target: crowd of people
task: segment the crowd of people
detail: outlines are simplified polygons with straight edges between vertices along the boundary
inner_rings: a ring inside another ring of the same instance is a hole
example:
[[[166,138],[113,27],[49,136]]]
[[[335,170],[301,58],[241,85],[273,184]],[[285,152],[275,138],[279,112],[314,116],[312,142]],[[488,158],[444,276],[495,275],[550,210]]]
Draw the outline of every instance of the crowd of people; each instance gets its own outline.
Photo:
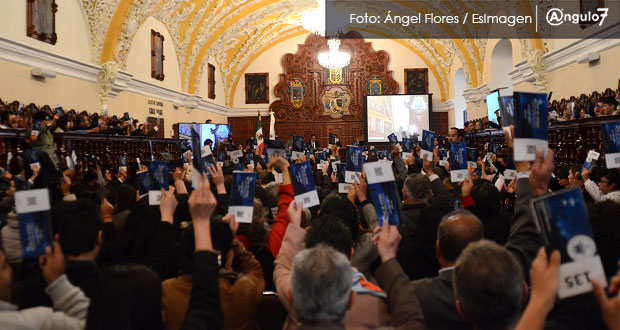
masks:
[[[222,163],[208,168],[209,176],[195,174],[191,152],[185,152],[186,164],[169,163],[169,191],[162,191],[161,205],[150,205],[148,195],[140,195],[138,179],[119,168],[92,169],[81,175],[59,167],[53,151],[40,142],[46,131],[55,131],[63,122],[50,111],[39,110],[30,117],[41,122],[38,135],[28,134],[22,145],[21,174],[2,170],[0,212],[2,227],[0,258],[0,329],[266,329],[264,319],[285,329],[393,328],[402,329],[619,329],[620,307],[618,261],[620,257],[620,177],[617,170],[599,170],[594,174],[579,167],[554,168],[552,149],[545,158],[540,152],[534,162],[516,162],[517,175],[514,180],[497,183],[506,167],[513,141],[506,135],[508,154],[491,154],[488,161],[479,159],[477,168],[470,168],[468,177],[460,185],[450,182],[449,163],[441,163],[437,148],[432,159],[420,158],[420,147],[404,160],[397,146],[392,146],[390,157],[402,210],[401,223],[397,226],[378,219],[364,172],[346,193],[338,193],[338,179],[331,163],[344,160],[346,147],[330,146],[328,163],[319,170],[313,154],[290,161],[279,155],[262,162],[251,139],[240,145],[226,139],[215,152]],[[573,186],[580,188],[588,205],[590,223],[609,284],[607,289],[593,281],[593,291],[567,299],[557,300],[559,252],[547,255],[530,207],[532,198]],[[24,258],[15,197],[19,182],[26,182],[27,189],[48,188],[51,202],[51,230],[54,243],[38,258]],[[257,173],[252,223],[239,223],[228,211],[235,162],[227,155],[239,148],[254,161],[244,168]],[[308,208],[295,200],[288,166],[305,161],[311,162],[320,205]],[[278,308],[263,309],[269,291],[277,292]],[[450,142],[460,142],[465,130],[451,128],[447,137]],[[382,161],[377,150],[367,150],[365,162]],[[306,148],[320,149],[315,136],[310,138]],[[2,125],[17,121],[3,112]]]
[[[79,112],[73,109],[66,111],[59,106],[53,109],[48,105],[39,107],[32,103],[25,106],[17,100],[6,104],[0,99],[0,128],[5,129],[27,129],[44,120],[54,120],[55,123],[53,132],[64,133],[97,134],[103,134],[127,136],[143,136],[152,137],[156,136],[160,125],[158,119],[152,127],[145,123],[139,123],[139,120],[130,118],[119,117],[115,115],[110,116],[106,114],[90,113],[83,111]]]

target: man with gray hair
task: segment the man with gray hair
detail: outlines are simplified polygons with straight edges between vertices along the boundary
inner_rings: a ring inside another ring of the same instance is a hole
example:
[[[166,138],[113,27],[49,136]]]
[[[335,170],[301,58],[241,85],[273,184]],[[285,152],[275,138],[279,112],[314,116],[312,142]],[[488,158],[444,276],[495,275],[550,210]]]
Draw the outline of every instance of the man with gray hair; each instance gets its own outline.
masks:
[[[456,305],[459,312],[469,319],[477,329],[513,329],[519,320],[522,308],[527,291],[527,286],[523,277],[521,267],[514,256],[505,248],[489,240],[484,240],[468,244],[457,262],[454,271],[454,290],[457,301]]]
[[[410,279],[414,280],[436,276],[439,266],[435,257],[435,239],[440,219],[452,209],[449,193],[437,174],[433,171],[432,162],[424,159],[422,163],[425,174],[415,173],[408,176],[403,183],[402,194],[403,198],[402,209],[402,223],[399,229],[403,237],[397,258],[403,269]]]
[[[350,262],[343,254],[326,245],[321,244],[313,248],[300,251],[294,259],[291,280],[291,293],[293,301],[293,307],[300,322],[305,325],[312,324],[313,327],[322,328],[328,324],[341,322],[348,308],[353,304],[355,293],[352,289],[351,272]]]

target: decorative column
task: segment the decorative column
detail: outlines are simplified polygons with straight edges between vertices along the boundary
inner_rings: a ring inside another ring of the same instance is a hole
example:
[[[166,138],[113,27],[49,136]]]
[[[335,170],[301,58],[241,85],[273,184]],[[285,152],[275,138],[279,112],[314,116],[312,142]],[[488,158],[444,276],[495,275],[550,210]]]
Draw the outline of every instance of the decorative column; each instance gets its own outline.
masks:
[[[537,87],[540,92],[548,92],[547,69],[547,65],[546,61],[544,57],[544,51],[541,49],[529,49],[528,52],[527,60],[531,70],[533,71],[535,81],[532,83]]]
[[[109,96],[118,73],[119,68],[119,64],[114,60],[110,60],[102,64],[97,80],[98,85],[99,89],[98,94],[98,112],[102,115],[104,112],[104,105],[106,105]]]

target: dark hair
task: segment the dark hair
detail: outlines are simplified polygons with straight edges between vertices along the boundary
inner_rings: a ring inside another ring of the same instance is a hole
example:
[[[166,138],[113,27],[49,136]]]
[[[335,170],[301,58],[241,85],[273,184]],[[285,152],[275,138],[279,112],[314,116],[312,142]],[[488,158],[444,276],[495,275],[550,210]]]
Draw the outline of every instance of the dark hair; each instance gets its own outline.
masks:
[[[85,329],[94,330],[112,329],[123,330],[146,329],[162,329],[161,308],[162,295],[160,279],[151,269],[141,265],[129,265],[115,266],[101,271],[101,288],[99,293],[92,298],[88,311]]]
[[[311,134],[310,137],[311,139],[313,136],[316,137],[316,134]]]
[[[321,215],[320,217],[312,221],[312,224],[305,238],[305,248],[311,248],[320,244],[325,244],[344,254],[350,259],[351,250],[354,246],[350,231],[345,226],[342,221],[335,217],[327,215]]]
[[[410,175],[404,180],[403,187],[407,194],[408,200],[412,202],[420,202],[425,201],[430,198],[431,188],[431,184],[429,179],[424,175],[419,173],[415,173]]]
[[[206,139],[204,144],[205,146],[211,143],[213,143],[213,140],[209,139]]]
[[[347,198],[335,192],[332,192],[326,196],[321,205],[321,210],[320,208],[321,215],[336,217],[348,228],[351,235],[351,238],[355,247],[359,234],[360,228],[360,224],[357,210],[354,204],[350,202]]]
[[[116,189],[117,194],[118,198],[117,207],[117,212],[121,212],[127,210],[131,210],[135,206],[136,202],[136,189],[129,185],[125,184],[120,184]]]
[[[450,130],[456,130],[458,135],[458,137],[463,137],[464,135],[464,131],[456,127],[451,127]]]
[[[116,242],[120,251],[123,253],[123,257],[129,262],[134,262],[139,263],[143,262],[150,244],[161,221],[161,214],[158,206],[149,206],[148,195],[139,200],[128,216],[124,226],[121,231],[117,234],[117,238]]]
[[[609,96],[611,97],[607,97],[600,99],[600,103],[601,102],[604,104],[613,106],[615,108],[618,104],[614,97]]]
[[[620,176],[617,171],[618,170],[610,170],[604,175],[602,176],[605,178],[609,181],[609,185],[615,184],[615,186],[613,190],[620,190]]]
[[[106,186],[105,189],[105,197],[111,205],[116,206],[118,202],[118,194],[115,188],[114,188],[110,186]]]
[[[448,261],[455,262],[467,245],[471,242],[481,240],[484,236],[484,228],[482,222],[474,215],[470,212],[465,210],[458,210],[450,213],[444,216],[440,222],[437,234],[437,239],[439,242],[439,248],[443,257]],[[456,221],[459,220],[464,220],[465,217],[469,218],[468,221]]]
[[[99,207],[92,201],[85,199],[79,199],[75,201],[63,201],[55,204],[54,207],[58,212],[52,212],[54,219],[53,221],[56,225],[55,229],[59,236],[59,243],[65,255],[77,256],[83,253],[93,250],[96,245],[98,237],[102,227],[102,221]]]
[[[72,186],[72,190],[78,199],[85,198],[83,199],[88,199],[98,204],[102,201],[99,195],[98,188],[100,187],[91,187],[85,182],[81,180],[77,180],[75,184]]]
[[[37,111],[32,117],[33,121],[40,120],[46,120],[49,118],[49,114],[47,112],[41,111]]]
[[[561,167],[560,168],[558,171],[558,176],[557,174],[558,179],[567,179],[570,174],[570,166],[566,165],[565,165]]]
[[[215,218],[210,221],[211,239],[212,239],[213,249],[220,252],[221,261],[221,265],[226,264],[226,254],[230,249],[232,244],[233,236],[229,226],[220,219]],[[193,270],[193,256],[195,252],[195,242],[193,225],[191,225],[184,230],[181,236],[181,249],[182,255],[179,267],[182,273],[187,274],[192,274]]]
[[[472,190],[471,195],[473,199],[474,203],[483,217],[490,217],[499,214],[500,211],[501,197],[499,192],[495,185],[490,182],[486,180],[481,180],[476,182]]]
[[[609,200],[603,202],[588,204],[588,211],[589,217],[596,243],[597,248],[606,274],[615,274],[618,270],[618,257],[620,254],[620,245],[616,243],[620,241],[620,222],[617,221],[617,217],[620,212],[620,204]]]

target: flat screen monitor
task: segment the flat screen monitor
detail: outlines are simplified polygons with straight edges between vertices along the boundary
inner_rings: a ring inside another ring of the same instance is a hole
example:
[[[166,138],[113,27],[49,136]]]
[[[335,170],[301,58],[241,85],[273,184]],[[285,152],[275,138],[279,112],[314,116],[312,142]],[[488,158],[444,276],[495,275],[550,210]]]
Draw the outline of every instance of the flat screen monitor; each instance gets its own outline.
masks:
[[[500,110],[499,101],[499,91],[495,91],[490,94],[486,96],[487,115],[488,117],[489,122],[493,122],[499,125],[496,111]]]
[[[230,129],[228,124],[209,124],[187,123],[179,123],[178,128],[178,133],[179,139],[183,139],[187,140],[191,145],[191,127],[193,126],[200,135],[201,147],[204,146],[204,142],[208,139],[214,141],[213,151],[217,150],[217,148],[222,141],[230,135]]]
[[[432,94],[421,94],[417,95],[366,95],[365,106],[365,138],[368,143],[389,143],[387,136],[394,132],[398,138],[401,142],[403,131],[407,136],[418,134],[421,138],[423,130],[430,130],[430,121],[432,110]]]

